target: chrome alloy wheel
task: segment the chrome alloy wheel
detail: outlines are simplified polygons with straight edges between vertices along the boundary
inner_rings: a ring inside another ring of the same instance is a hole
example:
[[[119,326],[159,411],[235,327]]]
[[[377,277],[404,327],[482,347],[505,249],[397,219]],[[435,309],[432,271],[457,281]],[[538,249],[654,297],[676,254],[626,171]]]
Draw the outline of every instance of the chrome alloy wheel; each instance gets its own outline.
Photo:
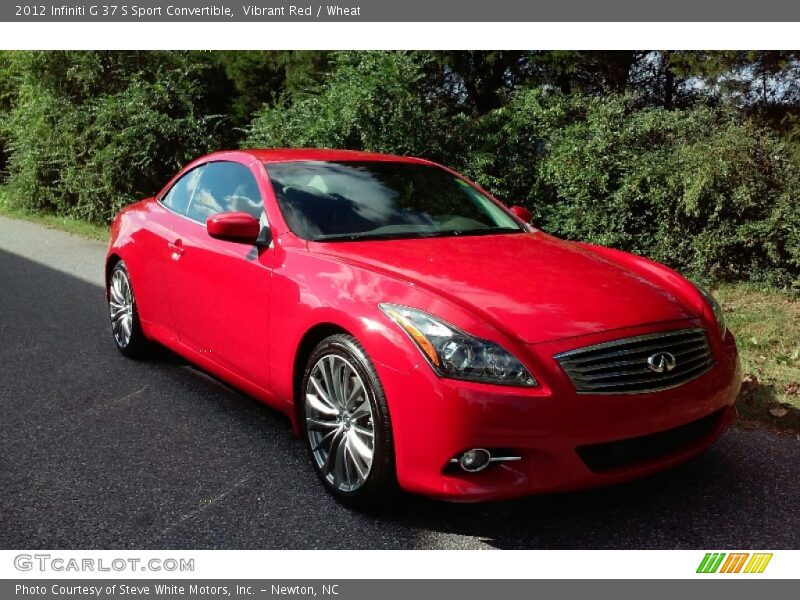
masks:
[[[373,460],[375,431],[371,403],[361,377],[350,362],[337,354],[328,354],[319,359],[312,369],[305,389],[305,414],[308,438],[314,459],[326,481],[339,491],[352,492],[360,488],[367,481]]]
[[[113,334],[118,345],[122,348],[127,347],[131,339],[133,324],[133,295],[128,277],[124,270],[119,269],[113,273],[109,287],[109,307]]]

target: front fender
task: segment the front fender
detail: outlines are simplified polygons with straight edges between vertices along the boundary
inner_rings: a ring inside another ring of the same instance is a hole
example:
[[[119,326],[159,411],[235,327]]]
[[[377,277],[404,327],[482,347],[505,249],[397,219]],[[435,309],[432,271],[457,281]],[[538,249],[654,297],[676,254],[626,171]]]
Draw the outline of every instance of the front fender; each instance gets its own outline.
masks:
[[[662,264],[647,258],[619,250],[587,243],[579,243],[582,247],[593,253],[601,256],[636,273],[660,287],[667,289],[677,296],[692,313],[705,318],[709,316],[705,301],[691,282],[679,273]],[[713,314],[710,319],[713,323]]]
[[[364,268],[339,262],[302,250],[284,252],[280,264],[274,269],[270,305],[270,349],[270,383],[276,395],[292,405],[294,401],[294,385],[297,370],[304,368],[303,364],[296,366],[296,359],[307,334],[317,328],[324,327],[342,330],[357,338],[378,368],[390,368],[401,373],[408,373],[424,360],[416,346],[378,307],[379,302],[394,302],[417,306],[431,304],[431,298],[416,287],[376,273]]]

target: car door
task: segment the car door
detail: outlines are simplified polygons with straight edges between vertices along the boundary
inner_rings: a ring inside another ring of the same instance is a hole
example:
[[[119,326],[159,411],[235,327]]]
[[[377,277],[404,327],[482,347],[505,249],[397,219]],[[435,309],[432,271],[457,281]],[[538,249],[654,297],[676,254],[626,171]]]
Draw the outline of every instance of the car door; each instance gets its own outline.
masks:
[[[209,236],[205,225],[207,217],[224,212],[247,212],[263,219],[263,203],[255,175],[248,166],[237,162],[220,161],[203,164],[199,169],[195,180],[190,183],[186,207],[182,211],[185,218],[177,220],[167,242],[164,274],[173,327],[182,343],[225,368],[261,387],[268,388],[268,358],[269,296],[273,253],[272,248],[258,248],[252,244],[216,239]]]

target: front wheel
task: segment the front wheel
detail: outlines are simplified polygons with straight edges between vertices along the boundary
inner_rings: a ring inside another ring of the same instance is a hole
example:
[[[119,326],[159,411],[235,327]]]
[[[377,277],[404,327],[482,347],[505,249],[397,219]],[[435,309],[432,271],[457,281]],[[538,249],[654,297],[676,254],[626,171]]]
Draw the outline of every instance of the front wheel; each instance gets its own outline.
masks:
[[[351,507],[363,510],[375,508],[386,503],[396,492],[396,482],[391,424],[384,392],[373,365],[361,344],[353,336],[338,334],[324,339],[314,350],[308,362],[302,383],[303,423],[306,443],[317,474],[328,491],[340,502]]]
[[[129,273],[124,262],[120,260],[114,266],[109,277],[107,293],[112,332],[118,350],[126,357],[140,357],[147,351],[148,345],[141,328],[139,317]]]

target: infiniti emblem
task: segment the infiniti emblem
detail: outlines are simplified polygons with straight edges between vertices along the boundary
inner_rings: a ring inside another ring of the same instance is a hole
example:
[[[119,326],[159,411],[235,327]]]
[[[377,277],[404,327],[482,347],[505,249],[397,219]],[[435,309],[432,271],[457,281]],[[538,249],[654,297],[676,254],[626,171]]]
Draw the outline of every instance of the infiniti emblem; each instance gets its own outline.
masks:
[[[647,358],[647,364],[649,369],[654,372],[657,373],[671,372],[676,366],[676,360],[675,356],[668,352],[659,352],[652,355]]]

